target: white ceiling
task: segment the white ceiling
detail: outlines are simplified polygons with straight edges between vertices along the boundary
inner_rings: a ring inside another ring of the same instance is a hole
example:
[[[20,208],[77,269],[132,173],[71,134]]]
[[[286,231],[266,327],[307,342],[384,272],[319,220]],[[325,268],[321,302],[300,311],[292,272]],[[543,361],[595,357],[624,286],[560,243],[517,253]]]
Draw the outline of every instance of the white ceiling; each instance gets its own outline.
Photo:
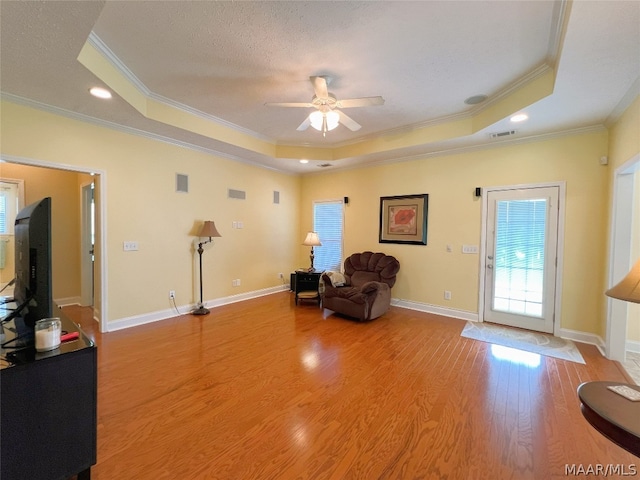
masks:
[[[391,149],[371,149],[369,154],[329,161],[335,169],[493,143],[489,133],[517,129],[511,140],[604,125],[616,116],[640,91],[640,2],[636,1],[376,1],[276,1],[241,2],[211,1],[1,1],[0,88],[6,99],[59,110],[145,132],[244,161],[294,173],[316,172],[323,159],[303,165],[293,158],[276,158],[248,149],[230,139],[200,134],[148,118],[116,94],[112,100],[102,102],[86,94],[89,87],[106,83],[77,60],[88,38],[145,96],[273,144],[332,148],[408,133],[429,125],[443,125],[476,114],[551,69],[556,74],[552,94],[523,108],[531,119],[515,126],[508,121],[509,114],[476,132],[444,140],[426,141]],[[363,127],[355,133],[342,126],[324,136],[311,128],[301,133],[296,129],[312,109],[266,107],[265,102],[309,102],[313,94],[311,75],[331,75],[330,89],[339,99],[381,95],[385,105],[350,109],[346,113]],[[481,93],[490,98],[476,107],[463,103],[466,98]]]

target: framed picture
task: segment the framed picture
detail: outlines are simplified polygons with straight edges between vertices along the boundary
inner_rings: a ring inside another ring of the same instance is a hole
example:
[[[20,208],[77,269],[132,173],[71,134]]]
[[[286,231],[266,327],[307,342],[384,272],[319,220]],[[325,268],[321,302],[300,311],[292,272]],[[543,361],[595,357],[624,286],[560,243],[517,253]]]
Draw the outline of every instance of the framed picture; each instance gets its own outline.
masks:
[[[418,194],[400,196],[380,197],[380,214],[379,243],[389,243],[427,245],[427,224],[428,202],[428,194]]]

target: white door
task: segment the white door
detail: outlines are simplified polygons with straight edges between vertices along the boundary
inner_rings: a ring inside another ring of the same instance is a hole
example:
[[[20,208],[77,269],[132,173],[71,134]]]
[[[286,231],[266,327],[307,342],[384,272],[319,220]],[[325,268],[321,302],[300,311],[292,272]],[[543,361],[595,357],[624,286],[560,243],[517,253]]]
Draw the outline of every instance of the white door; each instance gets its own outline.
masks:
[[[95,220],[94,183],[82,185],[81,226],[81,306],[93,306],[94,302],[94,252]]]
[[[553,333],[554,328],[559,206],[559,186],[487,191],[487,200],[485,262],[485,274],[484,321],[548,333]]]

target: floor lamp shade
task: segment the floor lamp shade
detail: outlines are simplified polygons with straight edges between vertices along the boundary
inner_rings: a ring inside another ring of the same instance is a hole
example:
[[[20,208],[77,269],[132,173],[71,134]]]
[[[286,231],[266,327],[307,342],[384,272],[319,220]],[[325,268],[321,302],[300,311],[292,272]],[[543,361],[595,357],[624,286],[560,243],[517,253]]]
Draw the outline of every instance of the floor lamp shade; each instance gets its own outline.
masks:
[[[605,292],[607,296],[626,301],[636,303],[640,303],[640,258],[635,264],[627,275],[617,284]]]
[[[221,237],[221,235],[217,230],[213,221],[205,221],[200,231],[198,236],[201,237]]]
[[[221,234],[217,230],[213,221],[205,221],[198,234],[199,238],[207,237],[210,239],[199,243],[197,251],[199,255],[199,272],[200,286],[199,284],[200,292],[200,302],[197,308],[191,312],[196,315],[206,315],[210,313],[208,309],[204,307],[203,298],[203,278],[202,255],[204,251],[203,245],[212,242],[212,237],[221,237]]]

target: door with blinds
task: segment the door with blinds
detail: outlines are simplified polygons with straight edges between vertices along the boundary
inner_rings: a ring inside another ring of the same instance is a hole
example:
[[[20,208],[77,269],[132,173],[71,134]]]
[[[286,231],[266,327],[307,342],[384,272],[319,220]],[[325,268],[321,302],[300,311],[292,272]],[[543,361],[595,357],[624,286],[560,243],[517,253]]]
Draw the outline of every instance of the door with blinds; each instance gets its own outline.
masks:
[[[485,264],[484,321],[543,332],[552,333],[554,329],[559,207],[559,186],[487,191],[487,198]]]

